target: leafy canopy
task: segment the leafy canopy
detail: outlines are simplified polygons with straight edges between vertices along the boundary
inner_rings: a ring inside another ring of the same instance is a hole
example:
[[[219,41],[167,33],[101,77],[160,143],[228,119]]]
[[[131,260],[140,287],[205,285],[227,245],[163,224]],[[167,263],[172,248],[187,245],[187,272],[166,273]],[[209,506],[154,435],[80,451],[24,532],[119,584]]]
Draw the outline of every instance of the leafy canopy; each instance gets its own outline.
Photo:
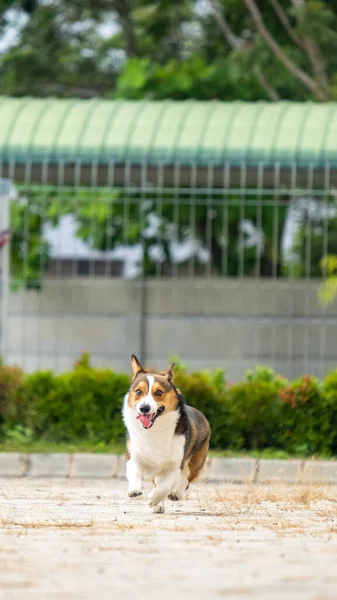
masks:
[[[0,92],[17,95],[98,97],[157,98],[241,99],[254,101],[259,99],[330,100],[337,97],[337,6],[335,2],[319,0],[62,0],[47,3],[40,0],[3,0],[0,4],[0,28],[3,34],[14,28],[16,33],[11,43],[3,45],[0,74]]]

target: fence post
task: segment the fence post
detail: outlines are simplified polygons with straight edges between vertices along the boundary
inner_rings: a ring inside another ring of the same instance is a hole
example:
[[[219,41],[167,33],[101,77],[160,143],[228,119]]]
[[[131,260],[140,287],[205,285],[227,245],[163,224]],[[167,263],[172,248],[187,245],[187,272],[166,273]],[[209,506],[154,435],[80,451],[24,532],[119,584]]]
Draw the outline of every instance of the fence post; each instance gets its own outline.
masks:
[[[142,270],[140,284],[140,302],[139,306],[140,310],[139,343],[139,350],[140,360],[143,365],[146,363],[147,357],[147,328],[148,324],[147,319],[148,316],[147,311],[147,285],[146,262],[146,241],[142,235]]]
[[[5,362],[7,353],[7,331],[8,317],[9,297],[10,275],[9,243],[10,239],[10,212],[9,208],[11,185],[10,179],[0,179],[0,276],[1,312],[0,335],[0,346],[2,358]]]

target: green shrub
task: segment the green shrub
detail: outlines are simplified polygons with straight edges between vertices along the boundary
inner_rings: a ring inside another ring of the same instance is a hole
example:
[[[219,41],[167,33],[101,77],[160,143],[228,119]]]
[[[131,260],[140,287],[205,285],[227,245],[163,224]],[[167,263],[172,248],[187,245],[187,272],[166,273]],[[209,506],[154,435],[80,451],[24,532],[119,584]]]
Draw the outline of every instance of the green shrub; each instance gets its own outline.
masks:
[[[331,431],[331,454],[335,456],[337,455],[337,370],[329,373],[326,378],[323,384],[322,391],[325,401],[326,420],[329,420]]]
[[[28,446],[34,441],[33,432],[30,428],[22,425],[17,424],[13,429],[6,429],[6,440],[15,444],[21,447]]]
[[[226,402],[228,407],[231,436],[230,444],[233,449],[257,450],[269,447],[276,448],[280,446],[281,424],[281,414],[282,404],[279,397],[278,390],[278,386],[274,382],[261,380],[252,378],[250,381],[231,386],[227,392]]]
[[[228,409],[225,398],[225,386],[224,373],[221,371],[217,371],[213,374],[208,372],[201,372],[188,373],[185,369],[177,368],[175,374],[175,383],[177,387],[182,393],[187,403],[204,413],[210,423],[212,431],[211,440],[211,447],[216,448],[227,448],[230,444],[230,431],[228,427]]]
[[[46,394],[35,396],[31,387],[34,419],[33,428],[35,435],[42,439],[53,441],[71,442],[75,440],[87,439],[92,442],[99,441],[107,443],[111,441],[119,441],[124,437],[125,432],[121,417],[122,402],[129,385],[129,378],[124,375],[117,374],[107,369],[94,369],[80,366],[72,372],[54,377],[52,384]]]
[[[72,372],[59,375],[55,375],[47,370],[28,375],[24,378],[22,393],[9,395],[6,401],[6,408],[4,421],[5,431],[16,431],[17,425],[28,428],[36,439],[58,442],[71,442],[84,440],[107,443],[124,439],[125,433],[124,427],[121,417],[121,409],[124,396],[129,386],[130,379],[127,375],[117,374],[108,369],[93,369],[85,359],[80,359]]]
[[[311,376],[307,375],[287,385],[279,392],[283,405],[282,415],[283,427],[282,442],[284,448],[287,452],[306,455],[318,453],[324,455],[331,455],[333,438],[335,434],[331,419],[333,407],[333,400],[325,391],[319,380]]]
[[[15,429],[17,425],[34,429],[36,421],[35,405],[39,398],[48,398],[55,385],[55,375],[50,371],[42,371],[27,375],[23,378],[21,392],[7,398],[6,428],[9,430]]]
[[[275,371],[268,366],[262,365],[257,367],[252,371],[250,370],[246,371],[246,382],[255,382],[257,381],[271,383],[275,385],[276,389],[280,390],[286,385],[287,381],[285,378],[275,373]]]
[[[175,383],[184,395],[186,402],[202,411],[208,418],[212,429],[211,448],[238,451],[267,451],[270,447],[289,454],[312,455],[337,455],[337,371],[330,373],[323,383],[308,375],[290,383],[268,367],[261,366],[252,371],[248,371],[244,382],[232,385],[227,381],[222,370],[189,373],[178,361],[175,373]],[[113,372],[108,369],[93,369],[88,355],[82,355],[70,373],[56,374],[50,371],[42,371],[26,375],[20,368],[4,366],[0,361],[0,434],[2,439],[19,446],[28,447],[33,442],[75,444],[87,443],[99,447],[124,442],[125,432],[121,414],[123,399],[130,385],[130,376]]]
[[[19,366],[6,366],[0,361],[0,427],[3,428],[9,420],[12,405],[16,407],[14,419],[14,422],[17,423],[24,420],[24,415],[25,411],[24,404],[24,372]]]

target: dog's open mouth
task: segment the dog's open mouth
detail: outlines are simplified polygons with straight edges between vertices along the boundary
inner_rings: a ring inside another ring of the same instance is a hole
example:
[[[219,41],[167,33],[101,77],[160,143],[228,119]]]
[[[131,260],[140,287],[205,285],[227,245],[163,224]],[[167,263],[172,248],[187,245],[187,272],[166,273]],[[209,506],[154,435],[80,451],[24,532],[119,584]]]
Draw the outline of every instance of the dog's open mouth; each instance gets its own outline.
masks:
[[[139,414],[137,417],[140,421],[144,429],[150,429],[153,425],[156,419],[164,412],[165,408],[166,407],[160,406],[155,414]]]
[[[147,414],[141,414],[137,416],[137,419],[139,419],[142,425],[145,429],[149,429],[153,424],[156,418],[156,413],[151,415]]]

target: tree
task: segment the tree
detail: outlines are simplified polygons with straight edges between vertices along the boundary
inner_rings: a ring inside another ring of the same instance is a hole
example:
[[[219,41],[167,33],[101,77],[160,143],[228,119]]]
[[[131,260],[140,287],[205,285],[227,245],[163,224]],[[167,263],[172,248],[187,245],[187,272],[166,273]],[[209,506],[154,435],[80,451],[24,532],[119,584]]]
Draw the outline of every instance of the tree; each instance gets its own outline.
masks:
[[[102,40],[96,30],[97,22],[91,19],[85,19],[85,10],[79,11],[70,3],[38,4],[20,32],[18,41],[2,54],[0,73],[0,92],[18,96],[26,95],[45,96],[73,96],[87,98],[106,95],[114,85],[116,74],[110,63],[107,63]]]
[[[153,3],[141,0],[61,0],[56,3],[45,3],[36,0],[36,6],[29,16],[26,23],[18,33],[18,40],[3,53],[0,74],[0,92],[17,95],[34,94],[40,96],[49,95],[87,97],[103,96],[110,97],[114,94],[116,80],[128,59],[150,57],[152,61],[167,61],[173,57],[180,58],[186,41],[182,28],[190,19],[192,5],[189,0],[163,0]],[[11,2],[10,7],[18,12],[22,11],[18,2]],[[8,13],[3,6],[3,16]]]
[[[337,23],[337,8],[335,3],[316,0],[293,0],[286,2],[275,0],[259,3],[255,0],[244,0],[243,2],[250,17],[249,44],[247,44],[247,35],[242,35],[246,22],[241,28],[241,32],[233,30],[227,15],[231,9],[231,3],[225,1],[221,4],[216,0],[210,0],[214,16],[228,46],[234,51],[251,60],[252,67],[259,82],[272,101],[277,100],[283,97],[273,73],[275,66],[283,67],[284,73],[294,82],[300,83],[308,98],[312,97],[319,101],[330,101],[336,96],[335,83],[335,59],[331,59],[330,52],[337,49],[336,27]],[[276,25],[269,8],[273,9],[278,20]]]
[[[0,8],[4,24],[8,9],[22,11],[29,6],[26,23],[18,33],[18,40],[3,53],[0,74],[0,91],[17,95],[26,94],[89,97],[101,97],[204,98],[256,100],[260,99],[331,100],[337,96],[337,7],[335,2],[319,0],[206,0],[202,11],[195,0],[60,0],[56,3],[45,3],[40,0],[5,0]]]

